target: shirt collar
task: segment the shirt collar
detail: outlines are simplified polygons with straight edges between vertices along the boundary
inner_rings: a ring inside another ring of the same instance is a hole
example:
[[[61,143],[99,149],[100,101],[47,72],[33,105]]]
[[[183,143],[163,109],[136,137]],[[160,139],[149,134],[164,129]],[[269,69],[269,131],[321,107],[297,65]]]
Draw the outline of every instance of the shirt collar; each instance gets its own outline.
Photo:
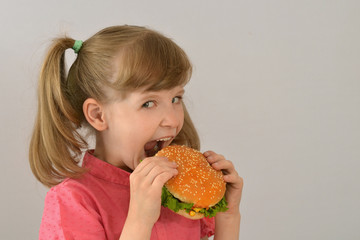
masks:
[[[129,185],[129,179],[130,173],[124,170],[119,168],[99,159],[92,155],[93,151],[94,150],[90,150],[85,153],[83,161],[83,166],[87,169],[90,174],[98,178],[114,183],[124,185]]]

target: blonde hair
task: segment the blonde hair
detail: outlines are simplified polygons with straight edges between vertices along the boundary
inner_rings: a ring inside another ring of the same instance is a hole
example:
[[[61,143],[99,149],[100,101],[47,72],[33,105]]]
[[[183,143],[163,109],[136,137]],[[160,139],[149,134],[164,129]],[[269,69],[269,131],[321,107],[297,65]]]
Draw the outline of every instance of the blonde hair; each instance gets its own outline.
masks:
[[[186,84],[190,79],[192,68],[190,61],[184,51],[170,39],[155,31],[142,27],[125,25],[109,27],[102,30],[84,42],[75,61],[66,75],[65,66],[65,51],[73,46],[76,40],[66,37],[55,39],[46,56],[40,75],[38,89],[38,111],[29,150],[29,159],[31,168],[36,178],[46,186],[50,187],[56,185],[66,178],[77,178],[86,170],[79,166],[82,151],[88,148],[88,144],[85,138],[78,131],[86,122],[82,108],[84,101],[88,98],[93,98],[100,102],[112,101],[103,92],[108,87],[124,93],[145,87],[149,91],[167,89]],[[200,143],[198,135],[184,104],[184,126],[172,143],[186,145],[196,149],[200,149]]]

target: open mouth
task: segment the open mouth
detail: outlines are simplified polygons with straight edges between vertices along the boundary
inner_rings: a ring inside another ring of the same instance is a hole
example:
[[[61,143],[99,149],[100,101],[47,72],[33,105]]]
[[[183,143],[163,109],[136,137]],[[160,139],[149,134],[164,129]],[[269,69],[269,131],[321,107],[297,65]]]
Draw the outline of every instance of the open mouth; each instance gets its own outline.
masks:
[[[151,141],[145,144],[144,148],[146,155],[146,157],[152,157],[159,151],[163,148],[165,147],[166,142],[171,140],[173,138],[171,137],[166,137],[168,138],[163,138],[156,140]]]

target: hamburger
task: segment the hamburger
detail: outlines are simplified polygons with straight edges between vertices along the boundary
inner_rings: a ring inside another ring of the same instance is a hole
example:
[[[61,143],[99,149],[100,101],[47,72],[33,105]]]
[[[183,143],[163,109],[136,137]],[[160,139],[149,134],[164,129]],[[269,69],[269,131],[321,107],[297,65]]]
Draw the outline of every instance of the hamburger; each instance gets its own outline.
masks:
[[[185,146],[173,145],[164,148],[155,155],[167,157],[171,161],[176,162],[178,166],[178,174],[167,182],[165,184],[162,190],[162,205],[183,216],[190,219],[200,219],[204,217],[213,217],[219,212],[223,212],[227,210],[227,203],[224,196],[226,188],[226,184],[223,178],[223,173],[212,168],[202,153],[194,149]]]

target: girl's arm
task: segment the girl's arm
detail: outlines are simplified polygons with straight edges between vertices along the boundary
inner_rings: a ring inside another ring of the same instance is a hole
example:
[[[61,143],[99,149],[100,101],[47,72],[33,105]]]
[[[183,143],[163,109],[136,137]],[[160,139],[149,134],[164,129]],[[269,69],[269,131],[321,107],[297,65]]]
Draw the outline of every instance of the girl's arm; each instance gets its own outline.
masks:
[[[160,216],[162,187],[167,181],[178,173],[176,163],[168,161],[168,159],[164,157],[153,157],[151,158],[147,158],[141,162],[130,176],[130,202],[128,215],[123,228],[120,240],[141,240],[150,239],[153,226]]]
[[[225,213],[218,213],[216,217],[215,218],[215,235],[214,240],[224,240],[222,239],[231,240],[237,240],[239,239],[240,227],[240,222],[241,216],[239,211],[237,214],[225,215]]]
[[[215,220],[215,235],[214,240],[238,240],[240,232],[240,221],[241,217],[239,207],[240,204],[243,186],[243,180],[238,174],[233,165],[231,161],[225,159],[224,156],[215,153],[211,151],[206,151],[204,155],[213,168],[217,170],[221,170],[224,174],[224,181],[227,182],[227,188],[226,192],[225,197],[228,203],[228,207],[229,209],[225,212],[221,212],[216,215]]]

